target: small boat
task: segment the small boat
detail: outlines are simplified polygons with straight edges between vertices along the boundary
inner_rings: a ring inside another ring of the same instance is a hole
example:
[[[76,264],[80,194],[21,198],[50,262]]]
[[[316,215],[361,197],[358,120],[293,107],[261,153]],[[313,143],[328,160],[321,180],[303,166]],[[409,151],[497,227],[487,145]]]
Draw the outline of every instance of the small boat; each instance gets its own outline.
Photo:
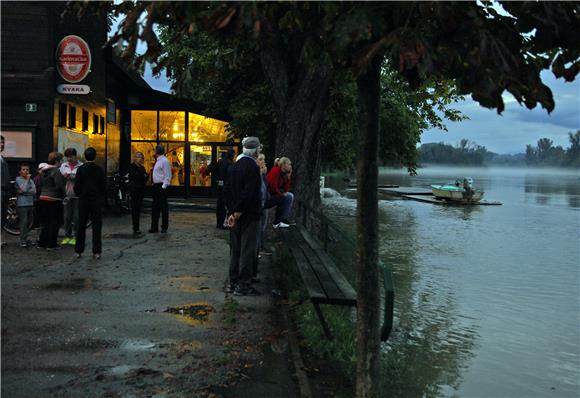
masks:
[[[483,198],[484,192],[473,188],[473,180],[466,176],[463,180],[459,179],[454,182],[441,185],[431,185],[433,194],[436,198],[453,201],[466,202],[478,202]]]

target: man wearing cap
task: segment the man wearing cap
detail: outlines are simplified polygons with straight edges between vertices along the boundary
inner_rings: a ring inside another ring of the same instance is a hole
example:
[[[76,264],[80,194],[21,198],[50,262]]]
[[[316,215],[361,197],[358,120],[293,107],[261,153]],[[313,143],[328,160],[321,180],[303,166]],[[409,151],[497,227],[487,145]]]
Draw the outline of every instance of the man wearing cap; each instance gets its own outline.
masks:
[[[228,225],[230,229],[230,255],[229,284],[226,291],[233,292],[237,296],[253,296],[261,294],[251,285],[254,258],[257,246],[257,233],[259,228],[261,212],[261,179],[260,170],[255,161],[261,149],[258,137],[247,137],[242,140],[243,152],[231,168],[224,191],[228,213]]]

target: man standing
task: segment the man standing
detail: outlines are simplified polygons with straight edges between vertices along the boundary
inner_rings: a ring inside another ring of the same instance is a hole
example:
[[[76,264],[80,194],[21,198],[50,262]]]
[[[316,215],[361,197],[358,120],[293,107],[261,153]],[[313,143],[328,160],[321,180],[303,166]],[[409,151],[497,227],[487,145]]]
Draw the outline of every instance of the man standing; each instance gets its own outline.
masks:
[[[101,235],[102,223],[102,207],[105,201],[106,189],[105,173],[102,168],[95,164],[96,152],[95,148],[89,147],[84,152],[86,163],[78,168],[74,184],[74,191],[79,199],[79,223],[76,236],[75,251],[77,257],[81,256],[85,248],[86,227],[89,217],[92,222],[92,250],[94,259],[99,259],[102,251]]]
[[[168,228],[169,216],[168,207],[167,188],[170,184],[172,175],[171,172],[171,164],[164,154],[166,149],[161,145],[157,145],[155,152],[156,154],[156,162],[154,166],[152,176],[153,188],[152,218],[151,227],[149,230],[150,233],[155,233],[159,232],[159,220],[160,212],[162,218],[161,229],[161,233],[166,233]]]
[[[260,169],[256,163],[256,159],[261,149],[260,143],[257,137],[247,137],[242,141],[243,153],[232,167],[225,188],[225,195],[228,211],[228,225],[231,229],[230,236],[230,262],[228,291],[233,291],[234,295],[241,296],[260,295],[258,291],[251,286],[254,258],[256,251],[261,212],[261,180]]]
[[[224,225],[226,213],[224,194],[224,187],[228,177],[230,168],[233,164],[233,159],[234,151],[230,148],[228,151],[223,153],[221,159],[217,162],[212,162],[209,167],[209,171],[213,176],[216,182],[217,199],[216,210],[216,227],[220,229],[225,229]]]
[[[65,197],[63,200],[64,222],[64,228],[65,236],[60,244],[65,245],[67,244],[75,246],[76,242],[75,238],[79,220],[78,213],[78,198],[74,191],[74,183],[76,175],[78,169],[83,163],[77,159],[77,152],[75,148],[67,148],[64,153],[66,160],[60,167],[60,173],[64,176],[66,183],[66,190]]]
[[[1,203],[1,224],[2,228],[5,225],[7,212],[7,208],[10,191],[10,174],[8,166],[6,161],[0,153],[0,159],[1,167],[0,174],[1,188],[1,197],[0,195]],[[4,136],[0,136],[0,152],[3,152],[5,147],[5,140]],[[6,242],[2,242],[3,247]]]

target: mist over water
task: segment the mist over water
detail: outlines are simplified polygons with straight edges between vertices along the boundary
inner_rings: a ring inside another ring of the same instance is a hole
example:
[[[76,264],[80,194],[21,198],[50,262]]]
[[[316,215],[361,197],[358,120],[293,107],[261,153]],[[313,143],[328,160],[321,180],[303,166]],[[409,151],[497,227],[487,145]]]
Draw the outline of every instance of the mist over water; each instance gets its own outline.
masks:
[[[383,346],[397,366],[387,383],[391,396],[528,397],[579,397],[580,391],[580,171],[559,169],[427,167],[419,170],[419,176],[409,177],[404,171],[380,170],[380,185],[393,184],[428,188],[430,184],[443,183],[467,176],[474,178],[474,185],[485,192],[485,199],[503,202],[502,206],[440,206],[380,195],[380,254],[382,261],[393,270],[396,296],[396,321],[392,339]],[[326,212],[354,236],[356,208],[356,192],[348,191],[342,178],[326,177],[326,186],[336,190],[344,196],[322,199]]]

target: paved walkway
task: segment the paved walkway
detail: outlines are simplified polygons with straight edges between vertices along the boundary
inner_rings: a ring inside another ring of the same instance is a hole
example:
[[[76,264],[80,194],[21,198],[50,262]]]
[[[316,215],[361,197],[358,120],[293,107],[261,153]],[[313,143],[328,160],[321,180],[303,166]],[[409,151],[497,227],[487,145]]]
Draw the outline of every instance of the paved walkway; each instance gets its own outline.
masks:
[[[85,256],[75,261],[71,246],[52,252],[34,248],[20,249],[16,238],[3,233],[2,239],[9,244],[2,249],[2,397],[185,397],[256,396],[252,392],[260,391],[263,397],[299,397],[292,377],[286,335],[278,320],[279,305],[270,293],[273,285],[269,261],[261,263],[260,283],[255,286],[264,294],[258,297],[226,297],[223,291],[228,265],[228,231],[216,230],[214,213],[171,212],[169,234],[147,234],[135,239],[130,233],[130,217],[105,218],[102,260],[93,260],[90,255],[90,238]],[[143,229],[148,223],[145,214],[142,221]],[[239,391],[235,384],[244,380]]]

